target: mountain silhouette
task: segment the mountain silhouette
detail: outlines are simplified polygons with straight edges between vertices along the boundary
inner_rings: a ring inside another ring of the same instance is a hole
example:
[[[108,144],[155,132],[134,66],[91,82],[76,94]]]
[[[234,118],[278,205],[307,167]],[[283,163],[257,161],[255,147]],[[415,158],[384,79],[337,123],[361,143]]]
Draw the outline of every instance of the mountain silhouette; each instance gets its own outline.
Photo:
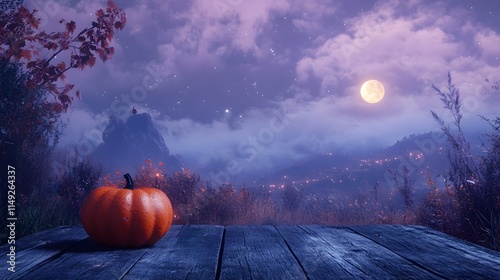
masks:
[[[416,188],[427,188],[426,179],[428,172],[434,176],[446,174],[448,166],[447,151],[447,140],[441,132],[428,132],[421,134],[413,134],[398,141],[391,146],[376,151],[353,155],[348,155],[341,152],[330,152],[312,155],[281,170],[262,178],[258,181],[259,185],[293,185],[303,189],[307,193],[319,193],[323,194],[330,193],[333,189],[338,194],[349,195],[356,191],[371,190],[377,181],[381,188],[390,188],[394,186],[394,182],[390,178],[388,170],[392,170],[399,173],[405,165],[410,171],[410,179],[416,181]],[[470,143],[475,147],[478,143]]]
[[[170,174],[181,170],[183,165],[179,157],[171,154],[163,138],[154,124],[150,115],[146,113],[132,115],[125,121],[114,116],[111,116],[108,124],[102,135],[103,143],[99,145],[93,154],[94,158],[102,163],[108,172],[112,172],[119,171],[123,173],[132,172],[139,168],[143,165],[145,160],[152,160],[155,165],[162,161],[165,167]]]

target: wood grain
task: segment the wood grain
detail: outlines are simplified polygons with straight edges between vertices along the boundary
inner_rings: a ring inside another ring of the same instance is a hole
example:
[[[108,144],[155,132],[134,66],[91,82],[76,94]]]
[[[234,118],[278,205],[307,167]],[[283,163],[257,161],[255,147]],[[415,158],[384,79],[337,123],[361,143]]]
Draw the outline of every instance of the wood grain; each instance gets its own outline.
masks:
[[[402,279],[439,279],[439,277],[424,269],[415,266],[407,260],[374,242],[346,228],[339,228],[319,226],[280,226],[279,230],[301,263],[310,279]]]
[[[41,232],[16,241],[16,273],[7,270],[7,259],[8,245],[0,245],[0,252],[6,259],[0,263],[0,279],[286,279],[465,279],[500,279],[500,253],[469,243],[425,227],[415,226],[378,225],[347,227],[338,227],[314,225],[249,226],[176,225],[154,246],[130,250],[106,248],[94,243],[81,227],[61,227]]]
[[[226,229],[220,279],[306,279],[305,274],[300,265],[275,227],[271,226],[228,226]]]
[[[215,279],[219,258],[220,249],[224,228],[221,226],[207,226],[193,225],[182,227],[173,227],[164,238],[149,250],[131,269],[125,276],[125,279]]]
[[[423,227],[383,225],[375,226],[361,226],[353,228],[353,230],[381,245],[391,251],[412,262],[417,266],[424,267],[430,271],[445,278],[456,279],[500,279],[500,255],[498,253],[437,232]]]

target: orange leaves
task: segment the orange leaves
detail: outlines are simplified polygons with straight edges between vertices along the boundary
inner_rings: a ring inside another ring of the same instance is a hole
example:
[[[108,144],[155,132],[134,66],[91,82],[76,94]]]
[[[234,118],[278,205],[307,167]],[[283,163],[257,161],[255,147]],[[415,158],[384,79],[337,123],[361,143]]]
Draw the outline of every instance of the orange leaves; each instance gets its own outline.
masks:
[[[53,51],[57,50],[58,46],[56,43],[52,42],[46,42],[48,43],[44,44],[44,47],[48,49],[48,50],[52,50]]]
[[[24,48],[26,44],[24,39],[20,39],[18,40],[12,39],[14,40],[9,40],[11,41],[7,43],[10,47],[11,48],[7,51],[5,56],[9,58],[13,56],[16,60],[18,60],[22,58],[22,56],[23,48]]]
[[[101,9],[100,9],[96,12],[96,16],[99,18],[103,17],[104,15],[104,11]]]
[[[114,2],[110,0],[107,1],[108,9],[109,10],[116,10],[118,8]]]
[[[115,29],[122,30],[124,26],[124,24],[122,22],[118,21],[116,21],[114,25]]]
[[[111,42],[114,34],[112,31],[106,34],[106,39]],[[101,45],[103,47],[105,47],[107,44],[103,39]]]
[[[97,49],[96,51],[99,56],[101,60],[105,60],[106,58],[106,52],[102,49]]]
[[[73,21],[69,21],[71,22],[66,23],[66,27],[67,33],[68,31],[71,35],[73,33],[76,28],[76,23]]]
[[[64,73],[70,69],[77,68],[82,70],[88,67],[94,67],[98,58],[104,62],[113,57],[114,49],[110,44],[114,35],[114,30],[122,30],[126,22],[126,16],[124,11],[116,6],[113,1],[108,1],[106,10],[100,9],[96,12],[96,20],[75,35],[76,21],[59,20],[59,24],[64,24],[64,31],[47,33],[39,30],[39,20],[36,14],[36,10],[30,12],[23,5],[18,9],[0,15],[0,60],[15,63],[20,62],[25,64],[27,70],[26,77],[26,85],[30,88],[44,87],[58,97],[62,109],[66,110],[71,102],[69,95],[74,85],[67,85],[60,86],[59,82],[64,81]],[[61,61],[60,57],[68,57],[69,61]],[[57,56],[63,53],[70,53],[66,56]],[[34,43],[27,46],[26,41]],[[76,91],[78,98],[81,93]],[[43,47],[43,51],[38,47],[34,45]],[[53,62],[57,58],[58,62]]]
[[[30,26],[35,29],[39,29],[38,28],[40,21],[36,16],[35,18],[35,11],[33,11],[27,18],[26,23]]]
[[[62,63],[57,64],[57,68],[61,71],[64,71],[66,69],[66,65],[65,62],[60,62]]]
[[[62,105],[59,103],[55,104],[54,103],[53,111],[60,113],[63,111],[63,105]]]
[[[32,60],[31,59],[31,51],[29,50],[21,50],[14,54],[14,56],[16,60],[21,60],[19,59],[23,58],[28,61]]]
[[[88,63],[89,67],[91,67],[91,68],[95,65],[96,59],[96,58],[97,57],[93,56],[91,57],[90,57],[87,63]]]
[[[108,57],[111,58],[114,54],[114,49],[113,47],[109,47],[106,51],[107,51]]]
[[[30,13],[28,9],[26,7],[22,6],[20,6],[18,10],[18,17],[30,20],[34,18],[34,14],[35,10],[33,13]]]
[[[21,57],[24,58],[29,61],[30,59],[31,61],[31,51],[29,50],[23,50],[19,53],[21,53]]]

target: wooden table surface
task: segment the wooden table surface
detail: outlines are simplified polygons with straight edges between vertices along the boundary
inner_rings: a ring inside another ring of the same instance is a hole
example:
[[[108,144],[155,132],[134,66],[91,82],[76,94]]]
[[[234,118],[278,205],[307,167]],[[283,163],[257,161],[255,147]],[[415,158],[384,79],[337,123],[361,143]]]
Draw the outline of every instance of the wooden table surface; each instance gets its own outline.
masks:
[[[0,279],[287,279],[500,279],[500,253],[477,246],[424,227],[384,225],[346,227],[312,226],[231,226],[187,225],[172,227],[165,237],[152,247],[130,250],[108,249],[95,244],[81,227],[62,227],[41,232],[16,241],[16,272],[9,272],[6,260],[7,245],[1,245]]]

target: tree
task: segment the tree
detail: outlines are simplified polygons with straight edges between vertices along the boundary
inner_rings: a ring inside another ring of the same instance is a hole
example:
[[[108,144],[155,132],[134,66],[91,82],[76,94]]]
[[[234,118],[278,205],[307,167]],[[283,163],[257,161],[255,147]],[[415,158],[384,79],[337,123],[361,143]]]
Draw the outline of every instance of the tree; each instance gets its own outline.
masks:
[[[0,3],[0,11],[1,13],[5,13],[8,11],[17,9],[23,2],[23,0],[1,0]]]
[[[59,113],[49,109],[45,102],[46,89],[31,90],[23,86],[21,68],[20,64],[11,64],[0,62],[0,104],[0,161],[2,169],[6,170],[8,164],[15,167],[17,176],[16,193],[25,195],[31,192],[36,182],[47,182],[50,171],[50,152],[58,139],[63,125],[59,121]],[[4,179],[5,173],[0,173],[0,179]],[[5,181],[1,180],[3,191]],[[21,83],[14,83],[17,79]]]
[[[5,1],[0,4],[1,9],[0,20],[0,168],[5,171],[0,172],[0,193],[1,216],[5,214],[7,187],[7,165],[15,167],[16,198],[21,200],[23,196],[30,195],[33,189],[47,183],[52,148],[56,145],[63,126],[60,120],[60,114],[68,109],[73,100],[73,96],[79,97],[81,93],[65,81],[65,73],[71,69],[78,69],[82,70],[95,65],[97,58],[104,62],[113,57],[114,50],[111,44],[115,31],[124,29],[126,16],[123,10],[117,7],[112,1],[108,1],[106,10],[100,9],[96,12],[96,19],[76,34],[76,22],[63,20],[59,22],[65,28],[61,31],[49,33],[39,29],[40,23],[36,10],[30,12],[25,6],[19,4],[23,1]],[[0,217],[5,222],[5,217]]]
[[[58,81],[64,82],[64,73],[73,68],[83,69],[94,66],[98,57],[104,62],[112,57],[115,49],[110,45],[113,38],[115,29],[122,30],[126,22],[125,13],[115,5],[113,1],[108,1],[106,10],[99,9],[96,13],[97,18],[87,27],[75,35],[76,25],[74,21],[67,21],[63,19],[59,21],[66,28],[62,31],[48,33],[38,30],[40,21],[36,16],[36,10],[31,12],[23,6],[14,11],[0,15],[0,60],[4,63],[22,63],[26,71],[23,76],[25,86],[30,89],[45,88],[56,98],[51,103],[52,109],[60,112],[67,109],[73,100],[69,94],[73,89],[74,85],[65,83],[58,85]],[[56,62],[57,56],[65,52],[69,52],[69,61]],[[78,98],[80,94],[78,90],[75,93]]]

